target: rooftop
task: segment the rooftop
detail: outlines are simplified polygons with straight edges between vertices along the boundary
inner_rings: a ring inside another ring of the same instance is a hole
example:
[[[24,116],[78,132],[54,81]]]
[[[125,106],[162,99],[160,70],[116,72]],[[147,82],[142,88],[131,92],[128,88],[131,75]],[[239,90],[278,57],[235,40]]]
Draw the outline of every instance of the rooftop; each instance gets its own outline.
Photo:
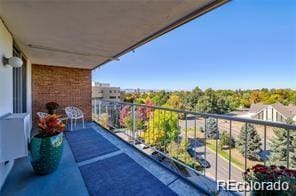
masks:
[[[296,117],[296,106],[295,106],[291,104],[286,106],[281,103],[277,102],[276,103],[268,105],[261,103],[252,104],[250,110],[251,113],[257,113],[261,111],[265,108],[269,106],[271,106],[278,111],[287,118],[291,118],[292,119],[295,115]]]

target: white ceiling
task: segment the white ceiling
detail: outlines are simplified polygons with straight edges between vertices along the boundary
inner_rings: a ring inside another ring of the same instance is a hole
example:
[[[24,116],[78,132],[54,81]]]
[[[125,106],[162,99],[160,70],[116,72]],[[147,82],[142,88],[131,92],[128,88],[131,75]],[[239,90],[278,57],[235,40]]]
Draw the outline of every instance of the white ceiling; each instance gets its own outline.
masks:
[[[34,64],[39,64],[74,67],[87,68],[91,69],[113,58],[132,46],[142,41],[162,29],[159,33],[160,34],[166,31],[164,28],[189,14],[210,4],[217,5],[226,1],[217,0],[161,0],[155,1],[117,0],[101,1],[97,0],[89,1],[73,1],[69,0],[65,1],[38,0],[32,1],[26,0],[20,1],[0,0],[0,16],[11,32],[17,42]]]

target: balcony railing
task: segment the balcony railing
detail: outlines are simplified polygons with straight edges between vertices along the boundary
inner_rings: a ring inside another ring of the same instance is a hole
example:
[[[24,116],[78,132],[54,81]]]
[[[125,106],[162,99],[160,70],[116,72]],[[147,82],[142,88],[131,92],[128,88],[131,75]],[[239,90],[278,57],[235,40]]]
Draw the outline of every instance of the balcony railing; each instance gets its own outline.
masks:
[[[196,182],[198,176],[203,175],[215,181],[220,180],[235,180],[241,182],[243,181],[243,172],[248,168],[258,164],[270,164],[283,165],[288,168],[296,168],[295,157],[290,157],[296,155],[295,143],[291,140],[296,137],[296,125],[246,118],[241,118],[228,115],[222,115],[194,112],[155,106],[105,100],[93,99],[93,119],[112,132],[162,163],[162,164],[192,181]],[[275,150],[274,141],[282,141],[281,146],[286,145],[286,151],[282,149],[281,153],[287,153],[277,159]],[[283,138],[273,131],[277,129],[281,130]]]

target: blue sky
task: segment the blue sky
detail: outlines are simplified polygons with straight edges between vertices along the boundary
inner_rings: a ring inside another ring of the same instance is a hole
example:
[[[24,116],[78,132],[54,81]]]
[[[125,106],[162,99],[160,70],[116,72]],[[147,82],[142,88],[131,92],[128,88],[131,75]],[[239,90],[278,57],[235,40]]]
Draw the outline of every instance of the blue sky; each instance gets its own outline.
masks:
[[[280,88],[296,88],[296,0],[232,0],[231,2],[213,11],[162,36],[126,55],[121,57],[119,61],[112,61],[93,71],[93,81],[106,82],[123,88],[160,89],[181,90],[179,89],[189,90],[197,86],[202,88],[229,89]]]

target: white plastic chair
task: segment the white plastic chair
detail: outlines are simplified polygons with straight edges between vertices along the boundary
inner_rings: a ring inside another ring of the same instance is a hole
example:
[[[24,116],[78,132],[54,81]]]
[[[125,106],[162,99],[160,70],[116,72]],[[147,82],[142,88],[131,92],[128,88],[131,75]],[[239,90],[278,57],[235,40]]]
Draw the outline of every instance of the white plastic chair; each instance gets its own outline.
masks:
[[[41,119],[44,119],[50,115],[47,113],[41,112],[37,112],[37,116]]]
[[[44,119],[48,117],[49,115],[50,117],[50,114],[42,112],[37,112],[37,117],[38,115],[39,119]],[[61,123],[62,122],[61,119],[57,119],[59,120],[57,121]]]
[[[72,107],[67,107],[66,106],[65,111],[67,115],[68,119],[70,119],[70,124],[71,122],[70,129],[72,132],[73,128],[73,121],[74,119],[75,128],[77,124],[77,120],[79,119],[82,119],[83,129],[84,127],[84,115],[83,113],[79,108],[71,106]]]

